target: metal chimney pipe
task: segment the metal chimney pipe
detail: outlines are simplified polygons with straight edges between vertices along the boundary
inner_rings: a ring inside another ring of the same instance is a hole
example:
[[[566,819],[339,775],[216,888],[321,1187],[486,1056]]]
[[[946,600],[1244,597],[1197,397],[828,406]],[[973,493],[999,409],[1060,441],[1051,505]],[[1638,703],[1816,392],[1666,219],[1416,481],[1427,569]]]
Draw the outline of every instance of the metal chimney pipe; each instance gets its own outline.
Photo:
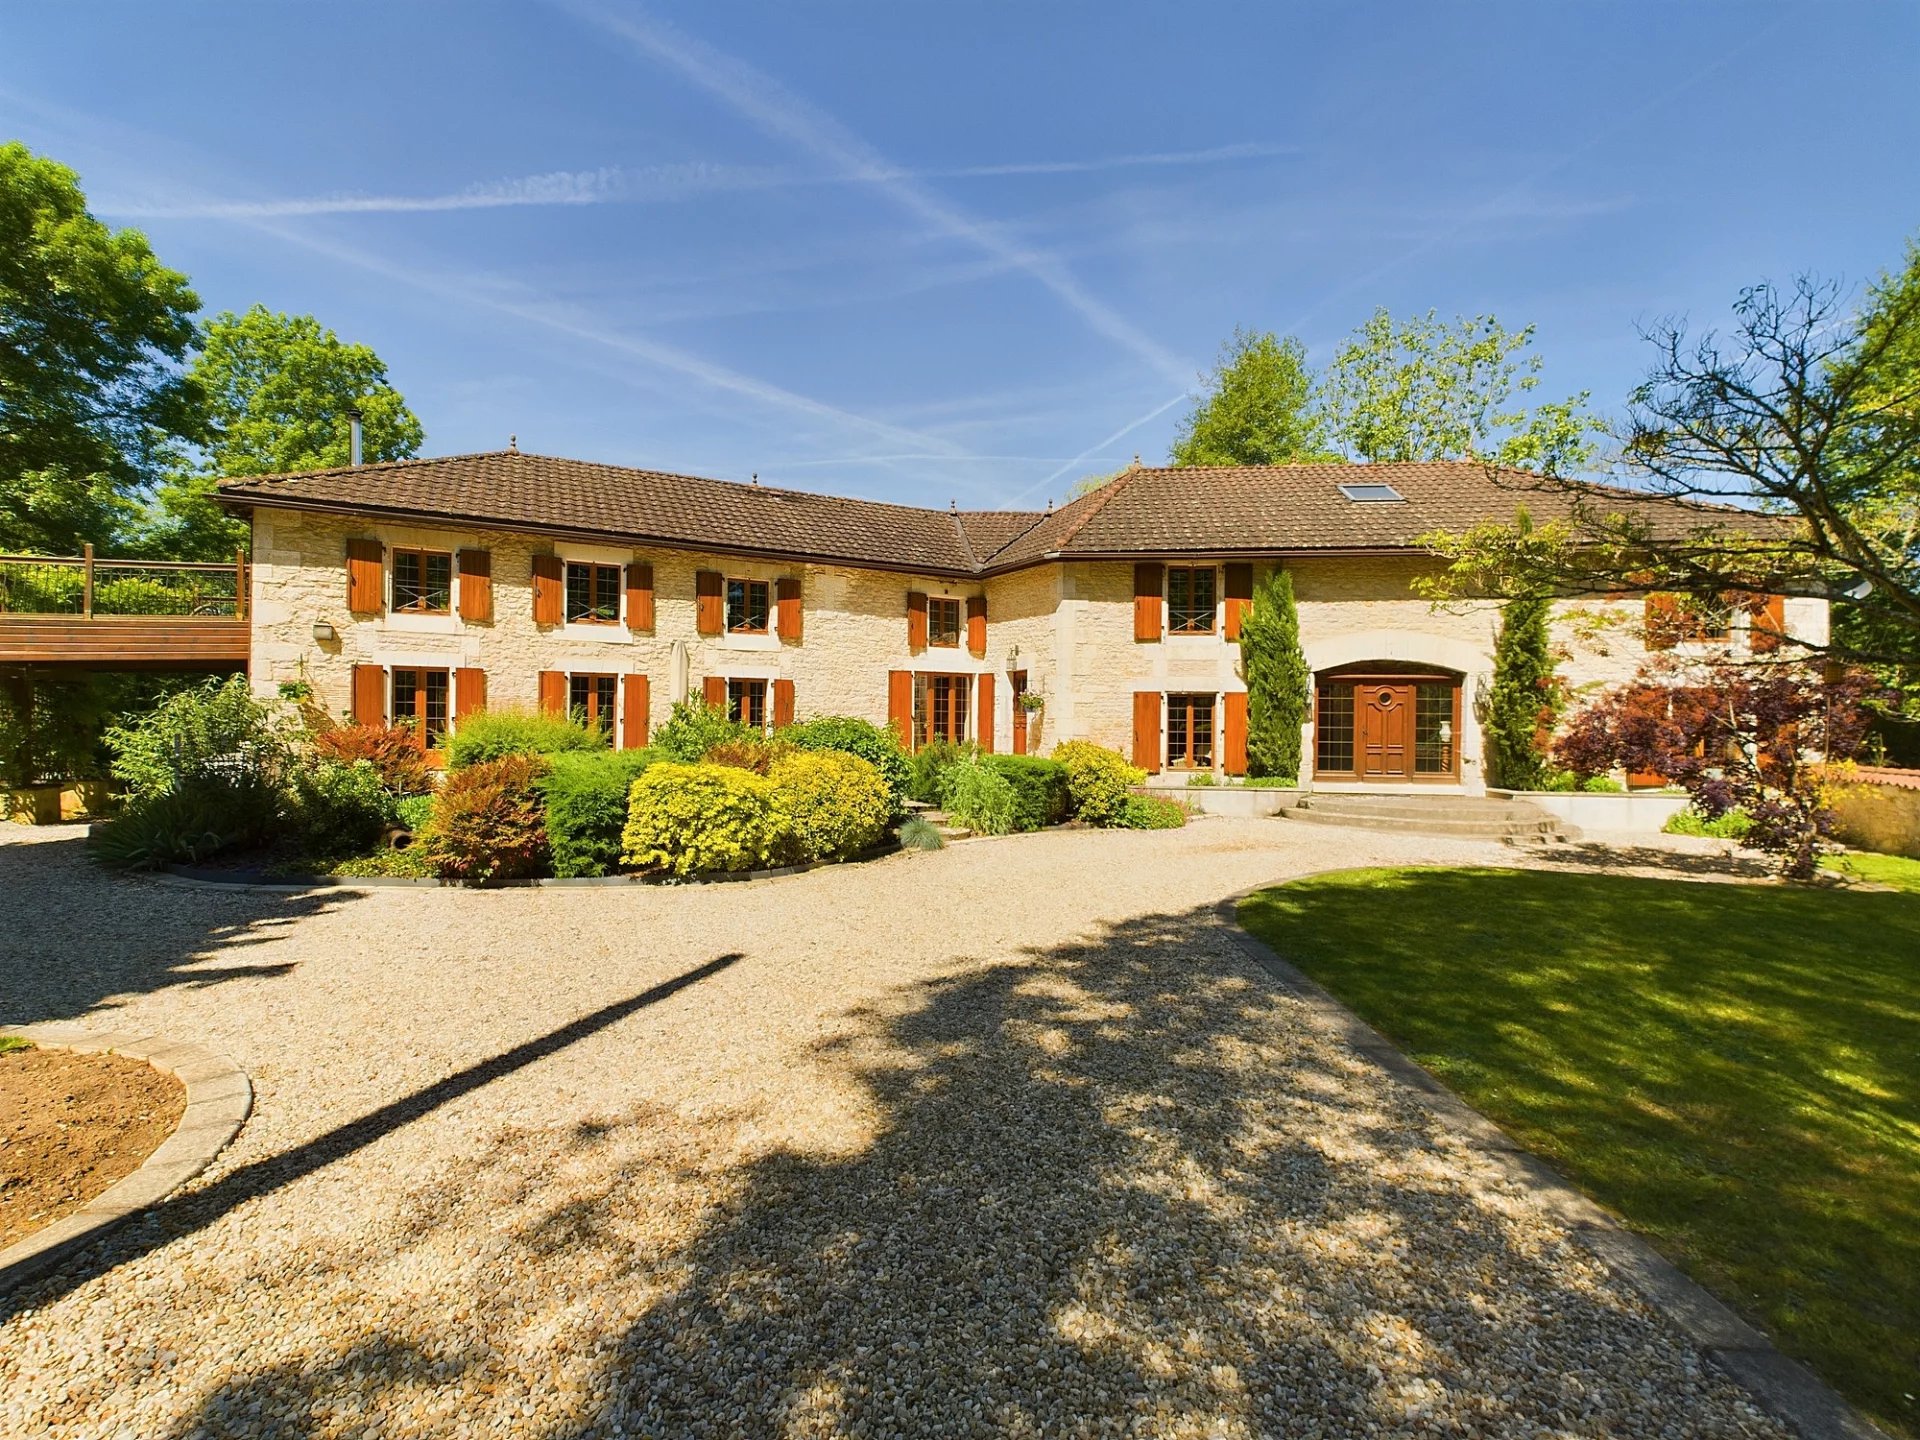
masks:
[[[350,432],[350,465],[357,468],[363,464],[363,418],[361,410],[356,407],[346,411]]]

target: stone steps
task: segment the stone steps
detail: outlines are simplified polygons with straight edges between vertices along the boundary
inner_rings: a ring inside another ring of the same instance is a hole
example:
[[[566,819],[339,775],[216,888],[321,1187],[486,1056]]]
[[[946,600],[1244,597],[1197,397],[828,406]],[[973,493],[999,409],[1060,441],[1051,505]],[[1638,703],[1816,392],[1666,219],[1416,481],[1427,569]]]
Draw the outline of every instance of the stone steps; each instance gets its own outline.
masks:
[[[1289,819],[1307,823],[1386,831],[1402,831],[1468,838],[1496,839],[1519,844],[1544,844],[1568,838],[1557,818],[1526,802],[1469,796],[1370,795],[1317,792],[1304,797],[1298,806],[1282,813]]]

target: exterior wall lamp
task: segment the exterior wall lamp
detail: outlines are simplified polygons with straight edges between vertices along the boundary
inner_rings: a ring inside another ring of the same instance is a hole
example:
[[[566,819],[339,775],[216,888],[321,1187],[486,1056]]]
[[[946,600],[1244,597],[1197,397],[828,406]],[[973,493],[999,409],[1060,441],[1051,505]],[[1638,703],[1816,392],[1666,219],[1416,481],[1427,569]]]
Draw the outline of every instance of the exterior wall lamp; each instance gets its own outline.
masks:
[[[329,621],[322,619],[318,619],[313,622],[311,629],[312,638],[318,643],[325,644],[334,642],[337,638],[337,633],[334,626]]]

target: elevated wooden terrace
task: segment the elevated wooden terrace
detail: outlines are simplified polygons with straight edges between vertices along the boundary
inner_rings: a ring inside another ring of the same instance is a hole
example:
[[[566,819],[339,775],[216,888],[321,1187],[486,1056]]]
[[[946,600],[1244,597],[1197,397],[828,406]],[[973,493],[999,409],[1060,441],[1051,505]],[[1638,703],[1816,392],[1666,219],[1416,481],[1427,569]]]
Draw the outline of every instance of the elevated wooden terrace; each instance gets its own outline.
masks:
[[[243,551],[230,562],[204,563],[95,558],[91,546],[79,557],[0,555],[0,669],[133,670],[243,670],[248,661],[247,561]]]

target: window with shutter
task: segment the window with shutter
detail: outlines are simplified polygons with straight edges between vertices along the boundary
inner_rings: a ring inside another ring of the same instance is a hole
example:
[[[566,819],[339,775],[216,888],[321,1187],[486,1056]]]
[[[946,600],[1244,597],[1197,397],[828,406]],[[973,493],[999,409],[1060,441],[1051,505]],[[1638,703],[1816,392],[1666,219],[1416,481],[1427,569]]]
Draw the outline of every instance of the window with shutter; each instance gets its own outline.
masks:
[[[1142,562],[1135,565],[1134,584],[1134,637],[1137,642],[1159,641],[1162,631],[1162,566],[1156,562]]]
[[[349,611],[358,614],[377,614],[383,610],[383,570],[384,548],[378,539],[354,538],[346,542]]]
[[[490,562],[490,552],[483,549],[466,549],[458,552],[458,605],[460,616],[465,621],[480,623],[492,622],[493,616]]]
[[[653,565],[647,562],[632,562],[625,566],[627,618],[628,629],[635,633],[650,633],[655,629]]]

